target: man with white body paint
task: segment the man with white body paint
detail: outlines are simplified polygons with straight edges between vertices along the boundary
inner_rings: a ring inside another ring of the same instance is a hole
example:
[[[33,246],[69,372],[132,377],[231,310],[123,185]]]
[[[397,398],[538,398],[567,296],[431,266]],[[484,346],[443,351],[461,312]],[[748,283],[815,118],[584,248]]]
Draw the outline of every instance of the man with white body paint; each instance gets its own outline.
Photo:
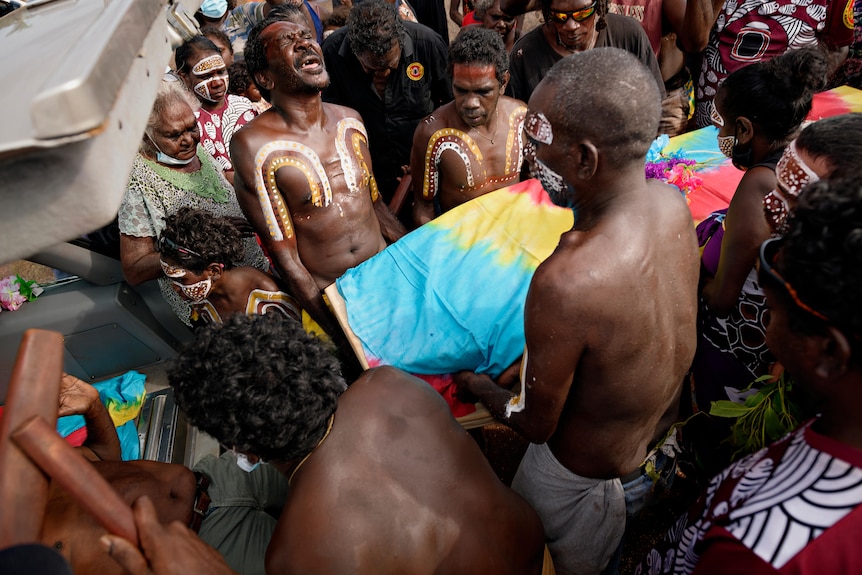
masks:
[[[228,180],[233,184],[234,168],[229,155],[230,142],[234,134],[243,126],[257,115],[252,102],[243,96],[228,94],[228,72],[218,47],[210,40],[203,36],[197,36],[185,42],[176,50],[175,58],[177,75],[196,96],[202,106],[195,113],[198,120],[201,144],[220,166]]]
[[[629,53],[613,48],[599,48],[572,55],[556,64],[532,94],[524,124],[528,160],[554,203],[574,209],[574,228],[562,236],[555,252],[538,267],[530,285],[525,308],[526,350],[520,366],[521,396],[515,395],[500,385],[512,382],[516,365],[495,382],[486,376],[463,372],[454,378],[462,392],[478,397],[496,417],[532,441],[511,486],[538,510],[558,574],[601,573],[619,544],[625,527],[626,503],[620,478],[638,470],[649,449],[675,419],[684,375],[694,357],[698,252],[690,212],[677,189],[644,178],[644,161],[660,118],[660,96],[651,72]]]
[[[300,12],[288,8],[258,24],[250,33],[245,53],[248,70],[264,97],[274,105],[235,136],[230,152],[236,166],[235,189],[241,208],[261,239],[278,272],[304,310],[334,339],[347,358],[349,346],[322,298],[322,291],[347,269],[365,261],[402,236],[405,230],[381,199],[373,176],[366,129],[355,110],[322,102],[321,92],[330,82],[321,51]]]

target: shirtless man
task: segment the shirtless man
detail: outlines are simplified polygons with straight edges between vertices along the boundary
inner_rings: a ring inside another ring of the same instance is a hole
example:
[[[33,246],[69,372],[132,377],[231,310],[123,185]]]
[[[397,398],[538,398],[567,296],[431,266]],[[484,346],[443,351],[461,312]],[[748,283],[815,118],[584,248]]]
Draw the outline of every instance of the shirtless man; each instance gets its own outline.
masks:
[[[266,573],[393,574],[539,574],[543,561],[542,527],[539,518],[524,500],[500,482],[473,440],[453,418],[444,399],[426,383],[392,367],[372,368],[347,388],[334,361],[318,339],[305,333],[299,323],[273,314],[249,317],[237,313],[220,326],[201,330],[195,343],[176,360],[169,377],[179,403],[194,425],[253,459],[260,457],[289,478],[290,492],[266,555]],[[226,409],[237,415],[231,419],[211,416]]]
[[[574,228],[562,236],[556,251],[536,270],[528,293],[525,311],[526,348],[521,365],[522,395],[516,396],[487,377],[463,372],[454,379],[461,389],[479,398],[496,418],[517,430],[532,442],[512,484],[529,501],[541,516],[557,573],[601,573],[622,538],[626,514],[621,478],[640,467],[649,445],[665,431],[676,415],[683,377],[692,360],[695,347],[696,292],[699,258],[690,214],[681,195],[673,188],[644,178],[644,160],[660,117],[660,97],[651,72],[625,51],[605,47],[573,55],[554,66],[531,97],[524,130],[529,142],[528,161],[555,203],[573,207],[575,218]]]
[[[229,452],[220,458],[207,457],[197,467],[213,483],[199,487],[194,473],[184,466],[153,461],[122,461],[119,440],[112,421],[95,388],[72,376],[65,375],[61,384],[59,416],[83,414],[87,425],[88,440],[79,450],[129,505],[142,496],[148,496],[159,522],[165,525],[175,521],[196,531],[204,541],[216,546],[234,568],[243,573],[263,573],[263,557],[276,521],[262,509],[268,503],[277,508],[286,496],[286,482],[273,469],[263,468],[248,475],[236,467],[234,455]],[[98,540],[107,532],[60,487],[52,482],[40,542],[59,551],[69,562],[75,573],[120,574],[124,572],[111,558]]]
[[[345,340],[324,302],[321,291],[349,268],[358,265],[401,237],[405,230],[381,200],[373,175],[365,128],[356,112],[348,108],[321,102],[321,91],[330,83],[321,51],[300,13],[294,10],[288,20],[266,19],[252,30],[244,53],[249,71],[263,96],[274,105],[234,137],[230,153],[236,167],[236,194],[244,213],[261,238],[279,273],[304,310],[345,350]]]
[[[464,202],[517,181],[523,159],[522,132],[523,120],[526,109],[522,102],[502,95],[509,77],[507,52],[497,32],[477,27],[470,27],[461,32],[449,47],[449,73],[452,78],[454,101],[439,107],[419,124],[414,135],[411,157],[411,168],[414,197],[414,221],[418,226]]]

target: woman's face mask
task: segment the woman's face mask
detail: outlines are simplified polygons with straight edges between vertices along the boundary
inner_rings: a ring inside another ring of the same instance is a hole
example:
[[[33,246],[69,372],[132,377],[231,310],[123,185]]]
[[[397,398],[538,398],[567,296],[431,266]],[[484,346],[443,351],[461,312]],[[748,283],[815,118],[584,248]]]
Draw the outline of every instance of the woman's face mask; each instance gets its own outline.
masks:
[[[212,289],[212,277],[208,277],[200,281],[186,285],[179,281],[173,280],[174,285],[176,285],[180,291],[180,295],[185,299],[193,303],[198,303],[206,299]]]
[[[782,156],[776,166],[776,188],[765,196],[763,202],[765,216],[774,234],[779,235],[786,233],[787,223],[787,218],[797,203],[800,193],[807,185],[820,179],[817,173],[803,161],[800,157],[794,140],[784,151]]]

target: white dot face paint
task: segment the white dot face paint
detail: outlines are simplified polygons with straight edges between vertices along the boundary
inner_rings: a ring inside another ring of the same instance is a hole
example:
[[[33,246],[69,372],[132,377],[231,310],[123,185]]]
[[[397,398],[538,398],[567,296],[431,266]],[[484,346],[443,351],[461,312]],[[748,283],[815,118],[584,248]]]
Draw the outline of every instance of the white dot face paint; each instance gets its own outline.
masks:
[[[167,263],[160,259],[160,264],[164,274],[168,277],[175,279],[185,277],[187,273],[185,269],[180,267],[171,265]]]
[[[791,209],[790,200],[796,201],[803,189],[809,184],[820,180],[819,176],[799,157],[794,140],[784,151],[782,156],[776,166],[776,172],[777,188],[764,197],[764,211],[770,226],[775,233],[782,234],[786,232],[786,221]]]
[[[211,102],[218,102],[221,97],[227,92],[228,84],[228,76],[225,64],[220,55],[211,55],[199,61],[191,70],[192,75],[201,79],[198,83],[193,86],[193,91],[200,97]],[[211,84],[216,81],[224,82],[224,88],[221,95],[214,97]]]
[[[524,121],[524,130],[530,139],[542,144],[549,145],[553,142],[553,131],[550,123],[543,113],[538,113],[528,112]]]

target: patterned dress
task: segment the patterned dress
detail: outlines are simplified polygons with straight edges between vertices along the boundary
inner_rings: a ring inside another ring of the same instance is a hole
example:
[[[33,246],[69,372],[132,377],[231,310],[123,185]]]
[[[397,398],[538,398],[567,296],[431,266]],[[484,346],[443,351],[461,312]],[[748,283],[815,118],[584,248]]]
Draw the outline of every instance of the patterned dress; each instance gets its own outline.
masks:
[[[252,102],[245,97],[232,94],[228,94],[222,107],[211,112],[201,108],[195,112],[199,127],[201,145],[216,161],[222,170],[229,171],[233,169],[229,154],[230,143],[234,133],[256,116],[257,112]]]
[[[680,519],[661,544],[649,552],[635,571],[637,575],[666,573],[685,574],[694,573],[782,573],[805,574],[859,573],[862,568],[862,553],[857,541],[862,524],[862,452],[812,430],[814,419],[776,443],[732,465],[714,478],[694,510]]]
[[[197,152],[202,167],[197,172],[185,173],[166,167],[145,158],[139,154],[135,157],[125,196],[119,210],[118,221],[121,234],[137,237],[150,237],[156,240],[165,227],[165,217],[174,214],[183,206],[207,210],[218,216],[231,217],[244,217],[236,199],[233,188],[226,180],[209,155],[199,146]],[[162,294],[183,322],[190,326],[190,309],[188,304],[177,295],[166,276],[158,279]],[[237,265],[249,265],[265,271],[269,268],[268,261],[254,238],[244,240],[245,254],[243,260]]]

